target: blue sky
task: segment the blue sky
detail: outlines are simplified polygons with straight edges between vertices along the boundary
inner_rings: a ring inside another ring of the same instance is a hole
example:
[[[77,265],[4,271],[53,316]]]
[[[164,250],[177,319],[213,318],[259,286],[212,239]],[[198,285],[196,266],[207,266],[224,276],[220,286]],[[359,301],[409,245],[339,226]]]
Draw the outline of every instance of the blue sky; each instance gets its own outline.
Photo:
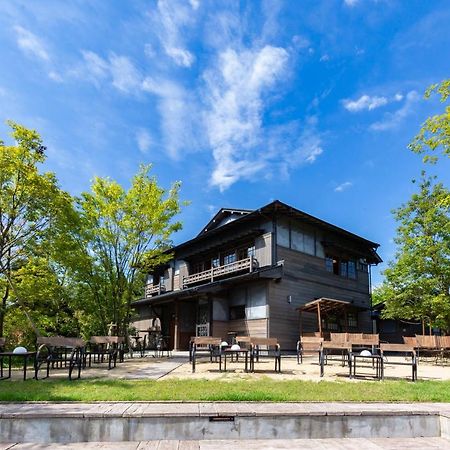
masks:
[[[425,101],[422,94],[427,86],[450,76],[450,3],[446,1],[335,0],[319,1],[219,1],[215,0],[105,1],[12,0],[0,2],[0,136],[4,138],[8,130],[3,122],[8,118],[40,131],[48,148],[47,168],[56,173],[63,188],[75,194],[88,189],[92,176],[109,176],[126,185],[141,163],[150,163],[161,184],[168,187],[172,181],[182,180],[182,198],[192,201],[182,214],[185,229],[174,237],[176,243],[193,237],[221,206],[253,209],[278,199],[381,244],[380,253],[385,262],[393,257],[395,224],[390,211],[408,199],[414,189],[410,179],[420,176],[421,158],[405,148],[427,116],[444,109],[437,99]],[[443,161],[431,169],[447,186],[450,181],[449,161]],[[384,264],[374,271],[374,281],[378,284]]]

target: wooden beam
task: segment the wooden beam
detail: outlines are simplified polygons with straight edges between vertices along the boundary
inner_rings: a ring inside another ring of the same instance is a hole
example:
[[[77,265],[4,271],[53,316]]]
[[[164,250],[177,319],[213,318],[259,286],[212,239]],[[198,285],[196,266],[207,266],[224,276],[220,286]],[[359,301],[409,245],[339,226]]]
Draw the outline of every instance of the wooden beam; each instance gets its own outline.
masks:
[[[320,303],[318,303],[317,306],[318,323],[319,327],[319,331],[321,338],[322,336],[322,329],[321,318],[321,314]]]

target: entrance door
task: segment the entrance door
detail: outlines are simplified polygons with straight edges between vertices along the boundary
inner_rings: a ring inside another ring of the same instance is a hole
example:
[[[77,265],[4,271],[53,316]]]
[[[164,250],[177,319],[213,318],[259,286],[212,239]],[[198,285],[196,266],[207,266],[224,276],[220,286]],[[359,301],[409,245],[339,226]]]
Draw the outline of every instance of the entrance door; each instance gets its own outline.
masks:
[[[209,336],[210,329],[210,325],[209,321],[210,315],[209,304],[208,300],[199,300],[198,304],[197,313],[196,336]]]

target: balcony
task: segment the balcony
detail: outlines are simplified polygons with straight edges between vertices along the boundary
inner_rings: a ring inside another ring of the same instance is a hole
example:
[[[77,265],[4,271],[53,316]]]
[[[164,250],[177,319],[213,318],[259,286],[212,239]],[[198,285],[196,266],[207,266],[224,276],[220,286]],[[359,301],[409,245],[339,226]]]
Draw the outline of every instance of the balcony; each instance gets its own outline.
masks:
[[[163,283],[159,283],[157,284],[147,284],[145,290],[145,297],[150,297],[155,294],[161,295],[160,294],[166,291],[165,285]]]
[[[252,272],[254,267],[256,263],[256,259],[252,257],[244,259],[210,269],[208,270],[183,277],[183,287],[188,287],[195,284],[212,282],[217,279],[232,275],[241,272]]]

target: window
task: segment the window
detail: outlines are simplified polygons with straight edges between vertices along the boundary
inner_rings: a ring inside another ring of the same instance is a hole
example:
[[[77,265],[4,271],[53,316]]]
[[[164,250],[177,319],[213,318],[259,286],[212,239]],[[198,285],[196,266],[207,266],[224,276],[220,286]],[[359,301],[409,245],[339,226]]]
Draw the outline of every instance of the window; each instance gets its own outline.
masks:
[[[314,235],[306,233],[304,235],[304,252],[311,255],[315,255],[315,240]]]
[[[343,277],[347,277],[348,275],[348,265],[347,261],[345,261],[341,260],[339,266],[339,275]]]
[[[299,229],[293,228],[292,227],[291,234],[291,249],[303,252],[305,247],[304,244],[304,235]]]
[[[224,265],[230,264],[236,261],[236,254],[234,251],[233,253],[229,253],[225,255],[224,255],[223,259]]]
[[[245,305],[238,305],[234,306],[229,307],[229,314],[230,320],[246,319],[245,318]]]
[[[220,266],[220,261],[219,257],[215,257],[211,259],[211,266],[212,268],[216,268]]]
[[[255,246],[252,246],[247,248],[247,257],[253,257],[253,259],[256,255],[256,251]]]
[[[333,273],[333,258],[332,258],[328,256],[325,259],[326,270],[331,273]]]
[[[277,244],[288,248],[290,247],[289,226],[289,222],[287,221],[280,221],[277,226]]]
[[[348,326],[350,328],[358,328],[358,318],[357,313],[353,312],[349,312],[347,316]]]
[[[356,279],[356,263],[353,261],[348,261],[348,278],[355,279]]]
[[[356,263],[355,261],[329,255],[326,255],[325,260],[325,268],[327,272],[333,273],[342,277],[352,279],[357,279],[356,267]]]

